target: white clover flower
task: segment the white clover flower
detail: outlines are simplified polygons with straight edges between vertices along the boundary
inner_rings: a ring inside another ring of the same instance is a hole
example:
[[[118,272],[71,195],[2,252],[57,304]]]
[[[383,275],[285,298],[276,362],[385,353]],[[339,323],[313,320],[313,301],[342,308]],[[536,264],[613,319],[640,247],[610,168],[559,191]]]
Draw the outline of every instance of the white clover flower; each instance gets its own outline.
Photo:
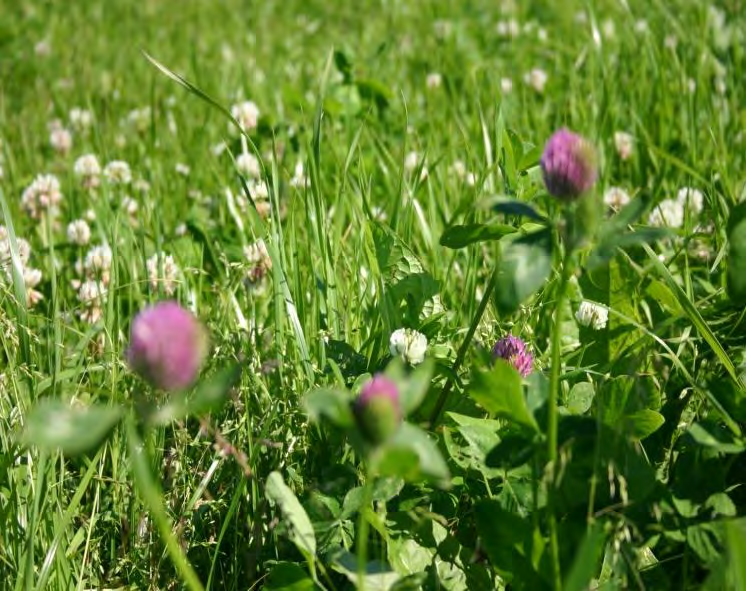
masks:
[[[34,51],[37,56],[42,57],[48,57],[51,53],[51,45],[48,39],[44,39],[37,42],[34,47]]]
[[[507,77],[500,78],[500,89],[503,94],[510,94],[513,90],[513,83],[512,79]]]
[[[421,333],[415,330],[404,328],[396,330],[391,334],[389,344],[389,349],[392,356],[399,356],[406,362],[412,365],[416,365],[423,362],[427,347],[427,338]]]
[[[61,127],[51,129],[49,139],[51,147],[57,152],[64,155],[69,152],[72,146],[72,133],[68,130]]]
[[[130,225],[135,226],[137,223],[137,216],[139,209],[139,205],[136,200],[129,196],[124,196],[121,202],[121,210],[127,215]]]
[[[704,203],[704,195],[697,189],[689,187],[683,187],[678,191],[676,199],[685,206],[688,206],[690,212],[698,216],[703,211]]]
[[[631,199],[630,195],[623,189],[619,187],[609,187],[604,194],[604,203],[609,207],[615,211],[618,211],[630,203]]]
[[[188,230],[187,226],[184,222],[175,227],[174,233],[177,237],[181,237],[186,235]]]
[[[427,88],[432,90],[440,88],[442,84],[442,75],[436,72],[432,72],[427,75],[426,80],[426,84]]]
[[[150,107],[147,106],[142,108],[130,111],[127,116],[127,123],[137,131],[140,132],[144,132],[150,127],[152,119],[152,112]]]
[[[677,48],[678,44],[678,38],[674,35],[667,35],[664,40],[664,44],[665,48],[675,52]]]
[[[146,193],[150,191],[150,183],[144,179],[138,179],[132,183],[132,188],[136,191],[142,193]]]
[[[185,177],[189,176],[190,172],[190,167],[185,164],[181,163],[177,163],[175,166],[175,171],[179,174]]]
[[[91,111],[76,107],[69,111],[69,122],[73,129],[77,131],[82,132],[90,128],[93,123],[93,115]]]
[[[159,285],[163,286],[164,291],[168,296],[173,295],[178,284],[179,267],[175,262],[172,256],[164,253],[160,253],[154,255],[147,260],[146,264],[150,285],[153,290],[157,290]]]
[[[83,246],[89,243],[91,236],[91,230],[87,222],[83,219],[79,219],[71,222],[67,227],[67,237],[70,242],[79,246]]]
[[[120,185],[125,185],[130,183],[132,179],[132,176],[130,168],[127,162],[119,160],[108,162],[103,171],[104,175],[111,184]]]
[[[603,36],[608,40],[614,39],[616,35],[615,22],[611,19],[606,19],[602,24],[602,28],[601,26]]]
[[[667,227],[677,228],[682,226],[684,221],[684,203],[676,199],[667,199],[658,204],[654,210],[650,214],[648,221],[650,225],[660,227],[669,226]]]
[[[640,19],[635,22],[634,29],[638,34],[644,34],[648,32],[649,28],[647,21],[643,19]]]
[[[245,101],[240,103],[234,104],[231,108],[231,115],[236,119],[243,130],[247,132],[257,129],[260,112],[256,104],[251,101]]]
[[[578,310],[575,315],[578,322],[581,326],[592,328],[594,330],[601,330],[607,326],[608,318],[608,310],[604,307],[589,301],[583,301],[580,305]]]
[[[633,136],[628,133],[620,131],[614,132],[614,142],[617,153],[622,160],[628,160],[631,156],[633,152],[633,145],[634,141]]]
[[[107,288],[102,282],[93,280],[86,280],[78,287],[78,299],[82,306],[79,316],[83,321],[93,324],[99,320],[103,315],[102,307],[107,293]]]
[[[298,188],[305,188],[308,184],[308,179],[304,172],[304,167],[303,162],[299,160],[296,164],[294,171],[294,174],[290,181],[291,186]]]
[[[240,173],[250,178],[259,178],[261,175],[261,169],[259,161],[254,155],[248,152],[242,152],[236,159],[236,167]]]
[[[542,69],[538,68],[534,68],[524,75],[524,82],[533,88],[537,93],[543,93],[546,84],[548,80],[548,74]]]
[[[497,34],[501,37],[517,37],[520,33],[520,25],[514,17],[506,21],[502,20],[498,22],[496,26],[496,30]]]
[[[44,212],[49,212],[50,215],[55,215],[58,211],[58,206],[62,200],[62,195],[59,181],[56,176],[49,174],[42,174],[37,176],[31,184],[24,191],[22,195],[21,202],[22,207],[27,214],[34,219],[39,219]]]
[[[410,173],[414,172],[421,163],[420,160],[420,155],[416,151],[412,151],[407,154],[404,161],[404,170]],[[427,179],[429,172],[423,161],[420,176],[420,181],[423,181]]]
[[[96,219],[96,211],[90,208],[84,213],[84,218],[88,221],[93,223]]]
[[[265,244],[262,238],[244,248],[244,255],[248,264],[248,279],[251,285],[256,284],[264,278],[272,267],[272,261]]]
[[[94,247],[89,250],[83,262],[83,268],[87,275],[101,279],[104,284],[108,284],[109,277],[109,273],[112,263],[112,252],[109,246],[105,245],[100,245]]]
[[[32,307],[38,303],[44,296],[34,288],[38,286],[42,279],[42,271],[28,267],[23,268],[23,276],[26,289],[26,294],[27,306]]]
[[[79,157],[74,164],[74,174],[81,179],[84,187],[87,188],[94,188],[99,185],[100,181],[101,167],[97,157],[93,154],[86,154]]]

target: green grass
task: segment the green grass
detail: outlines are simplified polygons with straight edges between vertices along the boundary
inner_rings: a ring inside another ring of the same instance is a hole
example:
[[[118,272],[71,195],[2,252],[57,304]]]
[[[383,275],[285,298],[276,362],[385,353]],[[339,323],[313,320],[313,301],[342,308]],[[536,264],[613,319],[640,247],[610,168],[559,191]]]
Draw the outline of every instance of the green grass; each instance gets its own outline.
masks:
[[[738,3],[670,2],[521,3],[513,10],[492,1],[450,2],[198,2],[24,3],[0,0],[0,195],[3,227],[32,245],[29,266],[42,271],[39,303],[27,307],[20,273],[0,279],[0,589],[177,589],[184,585],[170,558],[182,548],[202,584],[212,589],[280,588],[280,576],[312,576],[319,589],[351,589],[358,565],[334,553],[361,549],[355,533],[368,525],[367,558],[385,561],[401,578],[423,570],[422,588],[549,587],[549,551],[535,540],[546,538],[547,494],[560,517],[562,573],[570,588],[584,589],[591,577],[605,588],[736,588],[744,509],[744,309],[726,291],[728,215],[746,195],[744,146],[746,13]],[[581,133],[597,146],[602,169],[594,197],[617,185],[651,206],[689,185],[704,193],[704,210],[666,240],[626,248],[596,270],[585,269],[570,281],[562,331],[561,414],[579,382],[592,382],[596,399],[583,414],[599,422],[595,440],[560,436],[559,461],[568,474],[554,494],[541,452],[515,467],[489,466],[484,457],[514,426],[504,415],[492,422],[471,397],[474,375],[489,366],[487,350],[507,331],[526,339],[536,357],[536,375],[527,381],[528,407],[544,433],[543,399],[551,367],[551,338],[560,267],[514,314],[500,315],[490,301],[481,320],[476,313],[500,255],[496,240],[453,250],[440,245],[440,236],[454,224],[519,223],[517,216],[499,216],[485,204],[496,196],[520,200],[557,221],[561,213],[545,192],[537,160],[549,135],[563,125]],[[237,362],[243,370],[224,407],[202,417],[188,416],[140,433],[147,455],[136,455],[126,421],[87,454],[71,456],[19,441],[35,405],[52,398],[78,406],[130,407],[144,386],[124,362],[131,320],[142,307],[169,296],[165,285],[150,285],[145,261],[160,251],[173,256],[181,271],[174,296],[206,322],[213,345],[204,376]],[[388,365],[390,333],[404,325],[427,335],[433,382],[412,422],[426,428],[444,389],[444,412],[431,430],[454,478],[446,492],[419,478],[388,482],[390,494],[376,490],[353,438],[308,418],[302,396],[318,387],[349,388]],[[270,184],[271,222],[234,203],[244,192],[233,163],[242,143],[225,114],[158,71],[145,53],[229,110],[236,101],[253,100],[262,112],[259,128],[250,134]],[[97,243],[112,248],[111,275],[100,321],[82,321],[75,262]],[[134,179],[148,181],[148,191],[104,184],[92,195],[73,174],[74,159],[85,153],[129,163]],[[57,175],[64,198],[57,219],[33,220],[21,208],[21,194],[40,172]],[[299,516],[264,488],[272,472],[279,472],[314,526],[317,555],[305,557],[293,535]],[[59,155],[50,147],[48,124],[78,107],[91,110],[95,122],[87,132],[74,132],[71,152]],[[264,236],[273,263],[260,289],[249,282],[244,248]],[[610,308],[608,327],[600,332],[578,326],[573,316],[583,296]],[[64,228],[93,209],[90,246],[70,244]],[[641,438],[631,414],[660,413],[664,424]],[[622,162],[613,145],[617,130],[634,135],[634,156]],[[152,476],[170,526],[154,514],[143,475]],[[486,533],[478,516],[487,514],[519,533]],[[541,94],[522,80],[536,66],[549,74]],[[522,31],[513,39],[498,35],[496,23],[515,17]],[[605,439],[604,417],[616,417],[620,438]],[[290,184],[299,161],[310,181],[306,189]],[[133,224],[120,204],[126,195],[139,203]],[[129,112],[149,107],[140,130],[127,121]],[[452,170],[457,160],[476,178],[472,186]],[[692,255],[692,242],[699,239],[709,256],[704,261]],[[706,426],[712,441],[687,432],[696,423]],[[440,88],[427,88],[431,71],[443,75]],[[419,154],[413,170],[404,166],[410,151]],[[159,536],[159,525],[172,531],[171,543]],[[501,78],[512,79],[512,93],[501,90]],[[189,166],[188,177],[176,172],[177,162]]]

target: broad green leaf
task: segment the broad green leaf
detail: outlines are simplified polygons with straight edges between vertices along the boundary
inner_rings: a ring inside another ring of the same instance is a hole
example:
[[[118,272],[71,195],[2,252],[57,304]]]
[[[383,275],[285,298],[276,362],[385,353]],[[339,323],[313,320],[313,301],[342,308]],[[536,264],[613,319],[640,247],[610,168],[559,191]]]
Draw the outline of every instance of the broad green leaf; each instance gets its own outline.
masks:
[[[449,485],[450,475],[447,465],[442,456],[435,441],[424,431],[418,427],[405,422],[388,444],[377,450],[376,455],[373,459],[375,469],[382,475],[399,477],[411,482],[418,482],[424,480],[433,481],[440,486],[445,488]]]
[[[318,388],[307,393],[303,399],[303,405],[311,420],[318,421],[323,417],[329,419],[332,423],[341,428],[348,428],[352,426],[354,421],[351,406],[352,399],[348,391],[336,388]]]
[[[532,545],[533,529],[530,521],[506,510],[495,500],[478,502],[475,508],[477,529],[483,546],[492,564],[499,574],[509,582],[516,581],[523,589],[540,589],[544,587],[538,574],[533,566],[530,551]]]
[[[274,471],[269,474],[265,487],[265,494],[268,500],[276,504],[279,508],[287,528],[287,535],[313,568],[316,550],[316,540],[313,527],[305,510],[293,492],[285,483],[282,476],[279,472]]]
[[[379,561],[371,561],[367,563],[365,572],[363,576],[364,580],[364,588],[368,591],[389,591],[400,578],[400,575],[393,571],[386,565]],[[342,574],[354,585],[357,585],[359,581],[358,564],[357,556],[345,550],[341,550],[331,557],[331,564],[333,569]]]
[[[537,441],[535,436],[530,436],[524,432],[518,432],[505,434],[499,443],[487,454],[485,462],[487,466],[492,468],[511,469],[522,465],[528,462],[533,456],[537,449]]]
[[[493,240],[498,240],[504,236],[517,232],[516,228],[507,224],[497,223],[481,224],[476,223],[472,224],[451,226],[445,230],[440,239],[440,244],[448,248],[457,249],[479,242]]]
[[[418,366],[406,379],[401,387],[400,396],[400,401],[403,414],[407,416],[416,410],[421,404],[430,388],[432,376],[435,368],[435,363],[432,359],[428,359]]]
[[[725,454],[738,454],[744,451],[745,447],[742,441],[735,440],[726,433],[721,432],[716,435],[712,432],[716,428],[713,424],[706,427],[703,423],[693,423],[687,431],[689,436],[700,445],[704,446]]]
[[[725,525],[727,558],[730,581],[734,589],[746,589],[746,519],[740,517],[740,519],[728,521]]]
[[[302,567],[297,564],[288,562],[280,562],[272,566],[268,576],[263,582],[262,588],[268,591],[310,591],[318,588]]]
[[[533,416],[529,410],[523,392],[521,377],[512,366],[502,359],[497,359],[489,371],[476,373],[467,391],[470,396],[486,410],[497,417],[505,419],[534,431],[538,432],[539,428]]]
[[[592,384],[588,382],[581,382],[574,385],[569,392],[567,402],[567,408],[571,414],[584,414],[590,409],[595,395],[595,390]]]
[[[189,393],[171,395],[170,399],[161,407],[145,417],[149,423],[162,425],[189,416],[200,416],[217,410],[224,404],[233,388],[239,383],[242,370],[240,363],[219,371],[202,381]]]
[[[594,521],[589,527],[581,545],[575,554],[575,558],[563,587],[563,591],[586,591],[591,581],[600,571],[602,559],[608,534],[602,521]]]
[[[61,400],[43,400],[32,409],[26,420],[26,426],[21,438],[23,444],[51,451],[59,449],[68,455],[76,455],[92,449],[101,443],[121,419],[123,415],[123,409],[117,406],[107,406],[100,404],[88,406],[72,406]]]
[[[496,286],[494,300],[499,313],[506,316],[516,311],[520,305],[543,286],[552,271],[552,252],[550,235],[548,231],[540,231],[520,239],[503,243],[502,251],[498,265]]]
[[[599,233],[600,239],[587,261],[587,268],[593,270],[608,263],[616,254],[618,250],[638,246],[642,246],[648,243],[663,239],[671,235],[671,231],[665,228],[641,227],[633,231],[619,230],[614,230],[610,228],[602,228]]]

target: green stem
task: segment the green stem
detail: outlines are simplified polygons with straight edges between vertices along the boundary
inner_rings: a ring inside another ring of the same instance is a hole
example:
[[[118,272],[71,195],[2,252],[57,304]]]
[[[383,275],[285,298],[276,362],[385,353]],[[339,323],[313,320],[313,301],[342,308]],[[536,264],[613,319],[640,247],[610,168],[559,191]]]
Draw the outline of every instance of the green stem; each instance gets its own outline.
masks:
[[[363,490],[363,499],[359,514],[357,532],[357,567],[358,583],[357,587],[358,591],[364,591],[367,571],[367,552],[369,529],[369,523],[367,513],[373,500],[373,483],[370,470],[366,469],[365,474],[365,482]]]
[[[555,481],[557,473],[558,453],[558,409],[559,387],[561,368],[561,336],[564,305],[567,284],[570,276],[570,255],[566,252],[562,260],[558,290],[556,296],[554,322],[552,327],[550,381],[548,406],[547,453],[551,478],[549,484],[548,498],[549,528],[553,586],[556,591],[561,591],[562,583],[555,501]]]
[[[439,397],[430,419],[430,429],[434,427],[439,419],[446,401],[453,385],[453,376],[457,376],[460,369],[464,361],[474,335],[489,302],[491,295],[495,288],[497,281],[497,273],[495,270],[491,276],[481,300],[477,311],[474,317],[467,333],[457,353],[457,356],[453,366],[452,375],[448,377]]]
[[[156,482],[150,470],[150,464],[144,444],[136,427],[134,417],[130,416],[127,422],[127,436],[131,459],[134,478],[144,501],[156,523],[161,538],[164,543],[177,572],[190,591],[205,591],[197,575],[193,569],[172,530],[172,525],[162,501],[162,495]]]

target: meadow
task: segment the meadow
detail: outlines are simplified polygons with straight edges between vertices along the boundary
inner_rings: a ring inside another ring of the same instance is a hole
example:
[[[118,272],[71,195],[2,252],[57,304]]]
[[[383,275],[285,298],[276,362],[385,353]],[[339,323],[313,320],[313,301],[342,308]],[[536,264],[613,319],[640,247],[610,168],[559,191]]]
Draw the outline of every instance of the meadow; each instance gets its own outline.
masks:
[[[424,590],[746,589],[746,8],[740,0],[464,1],[155,1],[72,2],[0,0],[0,589]]]

